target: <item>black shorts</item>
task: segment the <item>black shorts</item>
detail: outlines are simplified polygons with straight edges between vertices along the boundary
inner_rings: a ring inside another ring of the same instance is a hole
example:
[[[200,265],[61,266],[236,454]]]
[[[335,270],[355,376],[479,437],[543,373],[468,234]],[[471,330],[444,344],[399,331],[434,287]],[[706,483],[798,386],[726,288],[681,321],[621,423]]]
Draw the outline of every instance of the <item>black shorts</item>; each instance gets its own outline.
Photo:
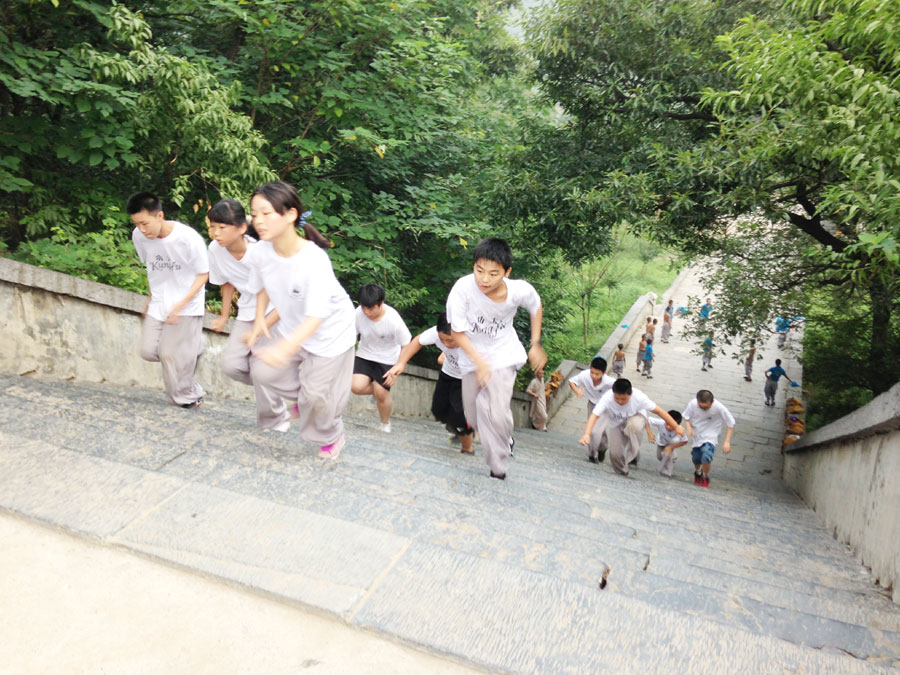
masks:
[[[354,360],[353,374],[361,374],[369,377],[372,382],[377,384],[389,391],[391,386],[386,385],[383,378],[389,369],[393,367],[393,364],[384,364],[366,359],[356,356]]]
[[[463,409],[462,394],[462,384],[461,380],[450,376],[439,370],[438,378],[433,395],[432,404],[432,413],[438,421],[446,424],[448,428],[453,428],[458,435],[472,434],[472,430],[467,423]]]

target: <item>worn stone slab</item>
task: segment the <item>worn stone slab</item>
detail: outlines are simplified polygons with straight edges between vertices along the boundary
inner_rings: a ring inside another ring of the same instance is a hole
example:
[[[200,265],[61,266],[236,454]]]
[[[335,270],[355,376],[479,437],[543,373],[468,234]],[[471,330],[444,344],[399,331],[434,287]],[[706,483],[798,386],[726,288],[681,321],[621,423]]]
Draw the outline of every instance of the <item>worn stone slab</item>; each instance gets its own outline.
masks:
[[[2,451],[0,455],[0,507],[98,538],[111,536],[133,520],[150,511],[186,485],[180,479],[97,458],[91,458],[50,446],[43,442],[23,440],[7,432],[2,435]]]
[[[388,569],[407,546],[406,538],[332,517],[282,505],[208,486],[192,484],[145,517],[132,523],[110,541],[148,554],[338,614],[348,612],[357,604],[379,576]]]
[[[704,673],[747,672],[748,665],[754,673],[819,672],[865,673],[877,670],[871,664],[793,645],[786,642],[661,609],[625,596],[569,583],[548,576],[430,546],[414,544],[368,598],[352,622],[358,625],[387,632],[442,652],[461,653],[484,666],[517,672],[584,673],[588,672],[671,673]]]

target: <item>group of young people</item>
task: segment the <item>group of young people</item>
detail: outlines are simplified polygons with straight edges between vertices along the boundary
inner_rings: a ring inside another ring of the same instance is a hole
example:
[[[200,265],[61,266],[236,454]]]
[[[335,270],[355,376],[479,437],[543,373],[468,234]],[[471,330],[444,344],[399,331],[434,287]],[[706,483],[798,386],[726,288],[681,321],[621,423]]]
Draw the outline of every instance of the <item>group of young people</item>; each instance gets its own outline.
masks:
[[[258,239],[248,235],[248,218],[239,201],[222,199],[207,212],[210,241],[208,248],[197,231],[182,223],[166,219],[160,200],[148,191],[134,194],[125,205],[135,227],[132,238],[139,257],[146,267],[150,289],[142,331],[141,357],[161,363],[165,388],[172,403],[189,409],[203,402],[203,390],[193,374],[205,347],[202,326],[207,281],[222,286],[222,313],[213,323],[214,330],[222,330],[229,317],[235,291],[239,292],[238,311],[220,362],[227,376],[255,387],[258,426],[285,433],[296,420],[302,440],[319,446],[318,457],[336,459],[346,443],[342,418],[351,393],[374,396],[384,432],[390,432],[391,387],[414,354],[424,345],[436,345],[442,352],[442,368],[432,402],[432,411],[460,440],[463,452],[471,453],[474,431],[479,433],[492,478],[505,479],[513,444],[511,400],[516,371],[528,360],[536,372],[544,367],[547,357],[541,345],[542,309],[539,295],[527,281],[510,279],[512,252],[505,240],[485,238],[473,250],[473,273],[460,278],[449,291],[445,310],[433,327],[413,338],[398,312],[385,303],[385,290],[374,283],[361,287],[357,309],[337,279],[326,251],[331,243],[309,223],[296,190],[282,181],[259,186],[250,197],[250,220]],[[519,307],[526,308],[531,318],[531,340],[527,354],[517,335],[512,321]]]
[[[631,465],[636,465],[640,456],[641,436],[645,429],[648,438],[657,448],[657,474],[672,478],[677,457],[676,450],[690,442],[695,484],[708,487],[711,465],[722,428],[726,430],[722,448],[724,453],[730,453],[735,420],[725,405],[715,399],[711,391],[702,388],[682,411],[663,409],[622,375],[625,365],[624,345],[620,344],[612,356],[614,365],[612,376],[607,374],[607,360],[596,355],[589,368],[568,379],[575,396],[587,398],[587,422],[579,443],[586,448],[589,461],[596,463],[603,462],[608,450],[611,464],[616,473],[628,476]],[[652,348],[657,320],[648,317],[638,350],[637,371],[643,366],[643,375],[649,378],[654,358]],[[669,342],[675,312],[674,302],[670,300],[664,311],[662,342]]]

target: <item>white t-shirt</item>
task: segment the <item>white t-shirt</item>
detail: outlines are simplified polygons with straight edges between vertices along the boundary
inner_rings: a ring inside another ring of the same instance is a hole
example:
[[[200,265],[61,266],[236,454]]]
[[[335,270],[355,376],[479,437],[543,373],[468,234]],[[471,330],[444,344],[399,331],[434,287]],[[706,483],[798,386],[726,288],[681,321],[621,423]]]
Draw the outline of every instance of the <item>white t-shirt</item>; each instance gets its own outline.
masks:
[[[727,408],[719,400],[714,400],[709,410],[701,409],[695,398],[688,403],[682,414],[684,420],[690,420],[693,431],[692,447],[698,447],[708,442],[714,445],[717,443],[718,436],[723,426],[730,427],[735,426],[735,419]]]
[[[525,307],[532,316],[541,308],[539,293],[525,280],[503,279],[507,289],[507,298],[502,302],[495,302],[486,296],[478,287],[473,273],[459,279],[451,290],[446,303],[447,315],[453,331],[466,333],[476,351],[495,369],[512,366],[519,368],[527,361],[527,355],[515,331],[513,320],[519,307]],[[463,374],[473,372],[477,367],[463,351],[460,356],[460,367]]]
[[[611,389],[603,394],[593,410],[593,415],[602,416],[605,412],[609,420],[610,426],[619,426],[625,423],[632,416],[646,413],[656,408],[656,404],[637,388],[633,388],[630,398],[625,405],[620,405],[615,401],[613,392]]]
[[[265,289],[280,318],[273,328],[280,337],[288,337],[308,316],[324,319],[319,327],[303,344],[303,349],[313,354],[329,357],[340,355],[353,347],[356,337],[353,305],[348,295],[336,278],[328,255],[314,243],[308,242],[293,256],[286,258],[277,254],[271,242],[262,241],[249,249],[242,261],[252,269],[247,287],[250,292],[257,294]]]
[[[395,309],[384,303],[384,313],[378,321],[373,321],[366,316],[361,307],[356,307],[355,318],[356,331],[360,336],[356,354],[358,357],[386,365],[394,365],[399,357],[402,347],[409,343],[412,338],[411,334],[400,315]]]
[[[656,435],[656,445],[661,446],[665,446],[682,442],[685,442],[689,439],[684,435],[678,435],[676,431],[667,429],[665,421],[657,417],[653,416],[648,418],[650,423],[653,427]]]
[[[599,385],[595,386],[591,377],[590,369],[587,369],[580,372],[576,375],[570,378],[570,382],[584,389],[586,397],[591,404],[595,405],[606,391],[610,390],[616,379],[604,373],[602,377]]]
[[[464,353],[460,348],[449,348],[440,340],[438,331],[435,325],[422,333],[419,337],[420,344],[424,346],[431,345],[437,346],[445,355],[445,359],[441,370],[448,376],[458,379],[462,379],[463,374],[459,364],[460,359]]]
[[[250,269],[245,263],[250,250],[258,242],[254,239],[245,235],[247,250],[241,260],[237,260],[227,249],[214,240],[209,245],[209,265],[210,283],[221,286],[228,282],[233,285],[239,293],[237,304],[238,308],[236,320],[241,321],[251,321],[255,320],[256,304],[256,294],[249,291],[248,286],[250,274]],[[272,311],[273,307],[270,302],[265,314]]]
[[[151,298],[147,314],[160,321],[165,321],[174,307],[184,298],[198,275],[209,273],[209,264],[205,242],[196,230],[180,222],[173,221],[173,230],[164,238],[149,239],[136,228],[132,232],[133,243],[140,259],[146,266]],[[178,316],[203,316],[205,309],[205,287],[201,287],[180,312]]]

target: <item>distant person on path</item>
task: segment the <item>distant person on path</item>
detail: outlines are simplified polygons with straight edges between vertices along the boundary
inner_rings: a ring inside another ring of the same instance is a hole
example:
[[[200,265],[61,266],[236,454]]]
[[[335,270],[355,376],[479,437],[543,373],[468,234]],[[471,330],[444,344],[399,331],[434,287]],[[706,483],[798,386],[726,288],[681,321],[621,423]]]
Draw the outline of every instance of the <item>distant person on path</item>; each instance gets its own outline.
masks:
[[[649,379],[653,379],[651,373],[654,360],[653,339],[651,338],[647,338],[643,358],[644,367],[643,370],[642,375]]]
[[[358,299],[359,305],[355,311],[355,323],[359,340],[353,367],[352,392],[357,395],[372,395],[375,399],[380,418],[382,432],[391,433],[390,415],[392,410],[391,386],[385,380],[386,374],[396,363],[402,350],[412,339],[411,333],[397,311],[385,302],[386,293],[384,288],[374,283],[366,283],[359,290]]]
[[[671,335],[672,322],[672,312],[669,312],[667,306],[667,310],[663,317],[663,323],[661,331],[661,341],[664,343],[668,343]]]
[[[712,392],[704,389],[697,392],[696,397],[689,402],[682,414],[687,434],[692,440],[692,459],[694,466],[694,484],[709,488],[709,473],[719,435],[723,425],[727,427],[722,447],[724,454],[730,453],[731,443],[735,420],[731,413],[722,403],[715,401]]]
[[[606,374],[607,362],[604,358],[597,356],[591,361],[590,368],[582,371],[569,380],[569,386],[578,398],[587,397],[587,414],[589,419],[594,408],[605,393],[610,390],[617,379]],[[608,439],[604,420],[594,425],[587,448],[588,460],[595,463],[604,461],[608,445]],[[624,351],[622,354],[624,368]],[[624,347],[620,344],[620,350]]]
[[[776,359],[774,366],[765,371],[765,375],[766,379],[764,387],[765,401],[765,405],[773,407],[776,405],[775,400],[775,396],[777,392],[778,385],[778,381],[781,377],[785,377],[788,381],[792,380],[781,366],[781,359]]]
[[[675,410],[668,410],[669,415],[677,425],[673,425],[656,417],[648,417],[648,424],[655,432],[648,429],[649,441],[657,445],[657,458],[659,463],[657,469],[659,475],[671,478],[674,470],[674,465],[677,459],[676,449],[687,444],[688,440],[687,436],[677,434],[674,427],[682,422],[682,414]]]
[[[613,354],[613,374],[616,378],[621,377],[626,366],[626,354],[624,348],[624,344],[619,343],[616,350]]]
[[[528,386],[525,393],[532,398],[530,406],[529,415],[533,427],[540,431],[548,432],[547,425],[548,419],[546,393],[543,369],[538,369]]]
[[[630,381],[622,377],[613,384],[612,389],[603,395],[589,416],[583,435],[579,443],[586,446],[590,443],[594,426],[599,420],[604,419],[607,431],[611,464],[614,470],[621,475],[628,475],[630,463],[639,459],[640,453],[640,435],[646,424],[645,413],[653,413],[672,425],[680,436],[685,431],[668,413],[653,402],[641,391],[633,387]]]
[[[636,370],[640,373],[640,369],[643,364],[643,360],[644,354],[647,344],[647,333],[645,332],[642,336],[639,344],[636,359]]]
[[[710,318],[711,314],[714,309],[710,298],[707,298],[705,304],[701,306],[700,313],[700,319],[704,321]]]
[[[305,221],[301,200],[293,187],[282,181],[259,186],[251,197],[250,207],[253,224],[262,241],[250,249],[244,259],[251,269],[248,290],[257,294],[256,320],[246,342],[252,348],[260,336],[271,337],[266,320],[266,310],[270,300],[280,316],[272,332],[278,339],[255,354],[267,368],[254,368],[253,376],[264,386],[271,387],[291,405],[296,400],[300,438],[320,446],[318,458],[336,460],[345,444],[342,415],[350,397],[356,329],[353,304],[334,274],[330,259],[325,251],[331,244],[315,227]],[[297,231],[298,226],[305,230],[302,238]]]
[[[207,346],[201,329],[205,308],[205,285],[209,277],[209,264],[206,245],[201,235],[194,229],[177,221],[166,220],[159,198],[148,192],[138,192],[127,200],[126,209],[135,227],[132,233],[132,240],[139,257],[146,267],[150,293],[144,310],[140,354],[144,360],[161,364],[165,390],[171,402],[184,408],[193,408],[202,404],[204,391],[194,377],[197,362]]]
[[[412,357],[424,346],[433,345],[439,348],[442,354],[439,360],[441,367],[432,398],[431,411],[436,420],[444,424],[446,429],[461,443],[461,453],[466,454],[473,454],[474,431],[467,423],[463,407],[462,392],[462,372],[460,368],[460,360],[462,353],[452,336],[450,325],[446,317],[446,312],[442,312],[438,317],[437,324],[415,337],[403,348],[395,365],[386,372],[385,381],[388,386],[392,386]]]
[[[791,326],[791,321],[785,317],[778,316],[776,319],[776,331],[778,336],[777,341],[777,346],[779,349],[783,349]]]
[[[454,285],[447,298],[447,315],[454,339],[464,354],[459,363],[463,374],[462,392],[465,412],[469,425],[479,433],[491,477],[505,480],[512,449],[513,418],[510,405],[516,372],[527,360],[535,370],[543,369],[547,357],[540,343],[542,326],[542,305],[537,291],[524,279],[511,280],[512,252],[506,241],[496,238],[485,238],[475,247],[473,273],[460,278]],[[529,312],[531,323],[531,345],[527,355],[515,331],[513,320],[519,307],[525,307]]]
[[[705,371],[709,368],[712,368],[711,360],[712,360],[714,353],[714,346],[712,336],[711,334],[705,338],[702,344],[702,366],[701,370]]]
[[[243,261],[250,248],[258,244],[256,238],[249,235],[245,211],[237,200],[223,198],[208,211],[209,230],[212,240],[209,245],[209,282],[222,287],[222,307],[220,316],[211,322],[213,330],[221,332],[229,319],[235,289],[239,292],[238,311],[221,358],[222,369],[229,378],[254,387],[257,411],[257,423],[260,428],[284,432],[289,430],[291,416],[283,399],[276,392],[254,380],[253,369],[261,366],[261,362],[253,356],[254,352],[271,344],[271,340],[264,337],[258,338],[252,351],[247,345],[244,339],[252,329],[255,321],[257,296],[248,290],[250,269]],[[270,330],[278,318],[278,314],[271,305],[265,310],[265,319]]]
[[[756,352],[755,339],[751,339],[750,342],[748,353],[745,360],[745,381],[750,382],[752,381],[752,373]]]

